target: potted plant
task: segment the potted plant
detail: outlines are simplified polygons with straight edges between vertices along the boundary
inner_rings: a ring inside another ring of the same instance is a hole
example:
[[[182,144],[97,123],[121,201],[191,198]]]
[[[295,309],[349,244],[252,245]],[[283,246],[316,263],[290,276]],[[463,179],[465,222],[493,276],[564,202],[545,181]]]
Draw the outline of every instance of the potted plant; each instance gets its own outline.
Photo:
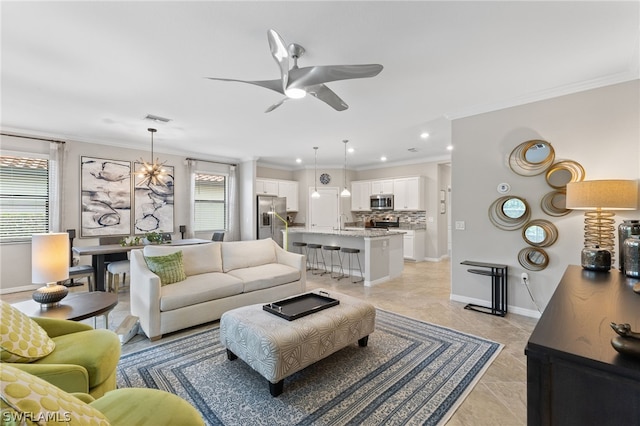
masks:
[[[163,240],[161,232],[157,232],[153,231],[144,234],[144,238],[143,243],[146,244],[162,244]]]

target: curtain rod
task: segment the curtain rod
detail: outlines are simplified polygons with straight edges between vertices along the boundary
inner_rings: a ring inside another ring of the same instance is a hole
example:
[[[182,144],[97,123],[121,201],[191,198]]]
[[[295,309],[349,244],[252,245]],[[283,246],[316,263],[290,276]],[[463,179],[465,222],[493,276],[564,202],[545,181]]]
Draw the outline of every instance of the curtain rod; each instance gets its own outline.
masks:
[[[64,144],[67,142],[56,140],[43,138],[27,136],[18,135],[1,132],[0,135],[12,137],[21,138],[44,141]]]
[[[230,165],[231,166],[237,167],[237,164],[233,163],[219,162],[217,161],[205,160],[193,158],[187,158],[184,160],[191,161],[198,161],[211,163],[216,164]]]

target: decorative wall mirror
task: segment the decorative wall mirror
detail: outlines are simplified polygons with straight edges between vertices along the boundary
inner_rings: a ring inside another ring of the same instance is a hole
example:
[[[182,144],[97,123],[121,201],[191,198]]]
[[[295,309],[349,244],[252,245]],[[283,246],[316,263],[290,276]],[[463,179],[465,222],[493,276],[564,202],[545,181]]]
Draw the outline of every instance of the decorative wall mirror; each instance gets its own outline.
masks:
[[[493,202],[489,208],[489,217],[492,223],[497,227],[504,230],[515,230],[521,228],[529,219],[531,212],[526,200],[522,198],[514,196],[505,196],[499,198]]]
[[[549,260],[547,253],[543,249],[535,247],[526,247],[519,252],[518,257],[519,262],[525,269],[533,271],[539,271],[544,269],[548,266]]]
[[[578,182],[583,180],[585,176],[584,168],[577,162],[570,160],[565,160],[557,163],[550,167],[546,174],[546,180],[549,185],[550,186],[557,189],[565,189],[567,184],[571,182]]]
[[[537,219],[529,222],[523,227],[522,234],[524,240],[530,245],[537,247],[547,247],[555,243],[558,237],[558,232],[556,227],[549,221],[542,219]]]
[[[556,217],[563,216],[571,212],[571,209],[566,208],[566,190],[555,190],[557,191],[552,191],[544,195],[541,201],[541,208],[547,215]]]
[[[509,159],[509,166],[514,173],[524,176],[533,176],[541,174],[551,166],[555,158],[555,152],[550,143],[542,140],[530,140],[518,145],[511,153]]]

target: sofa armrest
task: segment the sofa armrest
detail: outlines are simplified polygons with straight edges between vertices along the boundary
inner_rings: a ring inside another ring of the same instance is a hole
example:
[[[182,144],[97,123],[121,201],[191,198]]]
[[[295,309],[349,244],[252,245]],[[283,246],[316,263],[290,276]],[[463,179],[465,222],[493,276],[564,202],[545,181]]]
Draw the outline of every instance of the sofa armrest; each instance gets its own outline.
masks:
[[[46,332],[49,337],[55,337],[88,330],[94,330],[90,325],[78,322],[67,320],[38,317],[32,317],[31,319],[42,327]]]
[[[306,271],[306,260],[305,256],[300,254],[287,251],[274,242],[276,253],[276,258],[278,263],[293,267],[301,271]]]
[[[72,364],[45,364],[23,363],[8,363],[12,366],[40,378],[69,393],[78,392],[89,393],[89,378],[87,370],[83,366]]]
[[[130,287],[130,304],[131,313],[139,318],[140,325],[147,336],[152,339],[161,336],[160,307],[161,286],[160,279],[157,275],[148,269],[142,250],[138,249],[130,251],[130,276],[131,280]]]

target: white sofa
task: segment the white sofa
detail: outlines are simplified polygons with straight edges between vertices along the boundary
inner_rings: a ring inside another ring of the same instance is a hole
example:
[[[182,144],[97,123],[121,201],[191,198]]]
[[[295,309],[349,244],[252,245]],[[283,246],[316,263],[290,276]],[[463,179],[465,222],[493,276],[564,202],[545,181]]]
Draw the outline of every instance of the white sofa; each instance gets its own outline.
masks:
[[[238,307],[259,303],[265,303],[302,293],[306,290],[306,263],[305,256],[286,251],[270,239],[229,242],[214,242],[206,244],[186,246],[149,246],[131,251],[130,292],[131,313],[139,318],[141,328],[151,340],[157,340],[164,334],[216,320],[225,312]],[[161,285],[160,278],[147,267],[144,256],[162,256],[182,250],[184,268],[187,279],[173,284]]]

